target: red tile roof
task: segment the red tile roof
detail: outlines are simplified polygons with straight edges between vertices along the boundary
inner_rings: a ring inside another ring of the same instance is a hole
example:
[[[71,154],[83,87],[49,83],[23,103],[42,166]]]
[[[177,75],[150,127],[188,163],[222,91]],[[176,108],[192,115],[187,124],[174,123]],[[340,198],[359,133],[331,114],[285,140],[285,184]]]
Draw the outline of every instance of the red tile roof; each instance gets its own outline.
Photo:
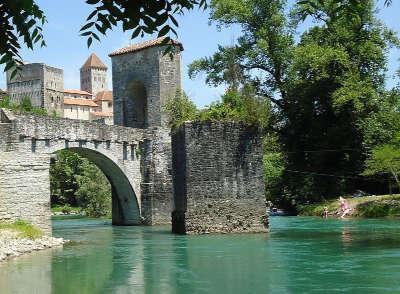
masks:
[[[63,92],[67,94],[83,95],[88,96],[92,96],[92,94],[85,91],[74,89],[64,89],[64,91]]]
[[[94,101],[90,99],[74,98],[64,98],[64,104],[69,105],[76,105],[83,106],[94,107],[98,107],[98,106]]]
[[[96,54],[92,53],[86,61],[81,68],[94,68],[107,69],[107,67],[100,59]]]
[[[100,91],[102,92],[98,92],[95,99],[93,100],[97,102],[100,101],[113,101],[113,92],[111,91]]]
[[[166,37],[162,37],[160,38],[159,38],[143,42],[131,45],[130,46],[119,49],[109,54],[110,57],[129,53],[139,51],[148,48],[163,45],[162,43],[165,38]],[[175,40],[171,40],[169,43],[180,48],[181,51],[183,51],[183,45],[179,42]]]
[[[92,112],[91,114],[95,116],[106,117],[112,117],[113,115],[113,113],[111,112]]]

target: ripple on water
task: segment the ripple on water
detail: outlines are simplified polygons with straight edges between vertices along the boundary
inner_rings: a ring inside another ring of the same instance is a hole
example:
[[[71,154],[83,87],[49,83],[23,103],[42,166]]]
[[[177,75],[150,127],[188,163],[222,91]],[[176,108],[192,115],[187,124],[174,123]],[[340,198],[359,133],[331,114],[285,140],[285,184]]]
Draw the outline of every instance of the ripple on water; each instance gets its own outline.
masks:
[[[66,247],[62,250],[52,250],[8,262],[0,265],[0,293],[182,293],[326,293],[335,292],[358,293],[400,293],[400,241],[399,222],[390,220],[345,220],[298,217],[272,217],[270,221],[272,231],[268,234],[185,236],[171,235],[169,227],[112,227],[109,221],[85,219],[63,220],[54,221],[54,235],[77,241],[75,245]]]

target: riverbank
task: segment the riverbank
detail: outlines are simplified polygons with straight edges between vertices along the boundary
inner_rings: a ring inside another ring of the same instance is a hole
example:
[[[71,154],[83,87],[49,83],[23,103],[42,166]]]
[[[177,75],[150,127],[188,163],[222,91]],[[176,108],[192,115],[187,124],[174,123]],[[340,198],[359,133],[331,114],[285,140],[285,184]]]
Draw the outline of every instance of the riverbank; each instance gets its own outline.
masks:
[[[61,246],[67,242],[67,241],[62,238],[56,238],[44,235],[39,229],[24,221],[18,221],[13,223],[0,223],[0,262],[15,257],[35,251]]]
[[[371,196],[352,198],[347,198],[351,211],[348,216],[351,217],[365,217],[369,218],[380,217],[400,217],[400,194],[395,195],[389,195]],[[302,216],[322,216],[325,206],[328,210],[328,216],[337,217],[339,209],[339,203],[337,199],[315,204],[298,206],[298,214]]]

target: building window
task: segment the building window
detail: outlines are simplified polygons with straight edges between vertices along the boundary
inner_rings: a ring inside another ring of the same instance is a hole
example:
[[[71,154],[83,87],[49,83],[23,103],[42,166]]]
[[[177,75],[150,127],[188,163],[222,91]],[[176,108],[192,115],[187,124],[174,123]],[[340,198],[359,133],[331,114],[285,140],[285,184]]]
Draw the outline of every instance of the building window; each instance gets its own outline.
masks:
[[[73,110],[72,106],[70,109],[71,113]]]
[[[108,102],[108,107],[112,107],[112,102]]]

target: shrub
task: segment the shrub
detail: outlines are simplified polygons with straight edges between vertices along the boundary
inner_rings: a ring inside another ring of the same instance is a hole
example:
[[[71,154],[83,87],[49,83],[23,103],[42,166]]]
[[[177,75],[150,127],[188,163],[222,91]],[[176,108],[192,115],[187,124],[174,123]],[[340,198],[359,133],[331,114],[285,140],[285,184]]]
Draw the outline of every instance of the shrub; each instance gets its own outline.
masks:
[[[164,110],[168,116],[168,123],[171,128],[176,127],[182,124],[183,122],[195,119],[197,115],[197,109],[194,103],[190,100],[186,94],[180,91],[177,91],[174,96],[173,96],[167,100],[164,106]]]

